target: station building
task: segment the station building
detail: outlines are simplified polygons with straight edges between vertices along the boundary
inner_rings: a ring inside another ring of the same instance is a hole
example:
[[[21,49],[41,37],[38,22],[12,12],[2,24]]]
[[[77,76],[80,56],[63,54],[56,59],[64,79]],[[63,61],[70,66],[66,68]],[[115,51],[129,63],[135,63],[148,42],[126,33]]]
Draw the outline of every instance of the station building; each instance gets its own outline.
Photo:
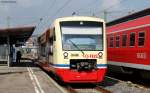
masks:
[[[26,27],[19,27],[9,28],[5,28],[1,29],[0,27],[0,62],[1,66],[2,64],[6,65],[5,64],[9,66],[11,66],[11,63],[16,60],[14,60],[14,59],[16,55],[15,54],[15,47],[18,47],[23,45],[28,39],[32,34],[35,28],[34,26],[30,26]]]

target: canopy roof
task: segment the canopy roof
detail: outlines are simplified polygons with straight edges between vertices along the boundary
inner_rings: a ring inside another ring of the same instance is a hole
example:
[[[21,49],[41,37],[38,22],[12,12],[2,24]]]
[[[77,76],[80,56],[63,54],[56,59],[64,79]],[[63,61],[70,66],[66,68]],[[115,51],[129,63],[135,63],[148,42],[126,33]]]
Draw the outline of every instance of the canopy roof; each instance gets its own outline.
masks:
[[[7,42],[7,37],[11,38],[10,39],[10,44],[16,44],[20,42],[25,42],[32,34],[35,28],[34,26],[30,26],[28,27],[20,27],[10,28],[0,29],[0,44],[6,44]]]

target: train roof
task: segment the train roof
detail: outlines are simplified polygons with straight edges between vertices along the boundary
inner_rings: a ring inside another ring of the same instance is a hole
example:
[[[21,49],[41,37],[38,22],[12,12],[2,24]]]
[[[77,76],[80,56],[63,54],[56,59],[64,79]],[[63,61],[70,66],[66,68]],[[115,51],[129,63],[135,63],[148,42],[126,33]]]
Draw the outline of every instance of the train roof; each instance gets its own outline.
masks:
[[[93,21],[93,20],[97,21],[101,21],[104,22],[104,20],[100,18],[87,16],[70,16],[68,17],[64,17],[56,19],[56,21],[68,21],[66,20],[70,21],[71,19],[71,21],[78,20],[84,20],[82,21],[86,20]]]
[[[123,17],[115,20],[107,23],[106,25],[109,26],[115,25],[121,23],[125,22],[136,19],[142,17],[149,15],[150,15],[150,8],[147,8],[147,9],[134,13]]]

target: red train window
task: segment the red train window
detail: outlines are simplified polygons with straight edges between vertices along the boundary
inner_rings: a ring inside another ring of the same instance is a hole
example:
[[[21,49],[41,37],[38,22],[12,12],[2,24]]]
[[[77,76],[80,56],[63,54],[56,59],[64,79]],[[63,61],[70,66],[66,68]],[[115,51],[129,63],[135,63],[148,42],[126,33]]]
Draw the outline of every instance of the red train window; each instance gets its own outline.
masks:
[[[138,46],[144,46],[145,38],[145,32],[139,32],[138,35]]]
[[[113,35],[114,34],[110,35],[110,42],[109,47],[114,47],[114,36]]]
[[[130,33],[130,46],[135,46],[135,33],[133,32],[134,33]]]
[[[122,47],[126,47],[127,38],[127,34],[123,34],[122,37]]]
[[[120,36],[118,34],[116,37],[116,47],[120,47],[119,44],[120,46],[119,42],[120,44]]]

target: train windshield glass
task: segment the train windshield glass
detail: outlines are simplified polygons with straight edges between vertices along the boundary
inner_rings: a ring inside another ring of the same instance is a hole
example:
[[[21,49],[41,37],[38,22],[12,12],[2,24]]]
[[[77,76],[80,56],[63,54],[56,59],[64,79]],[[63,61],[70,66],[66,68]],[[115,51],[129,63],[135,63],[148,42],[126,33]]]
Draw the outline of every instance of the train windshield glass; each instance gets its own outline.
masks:
[[[103,23],[91,21],[65,21],[60,23],[61,27],[62,35],[62,42],[63,50],[78,51],[80,50],[93,51],[103,50]]]

